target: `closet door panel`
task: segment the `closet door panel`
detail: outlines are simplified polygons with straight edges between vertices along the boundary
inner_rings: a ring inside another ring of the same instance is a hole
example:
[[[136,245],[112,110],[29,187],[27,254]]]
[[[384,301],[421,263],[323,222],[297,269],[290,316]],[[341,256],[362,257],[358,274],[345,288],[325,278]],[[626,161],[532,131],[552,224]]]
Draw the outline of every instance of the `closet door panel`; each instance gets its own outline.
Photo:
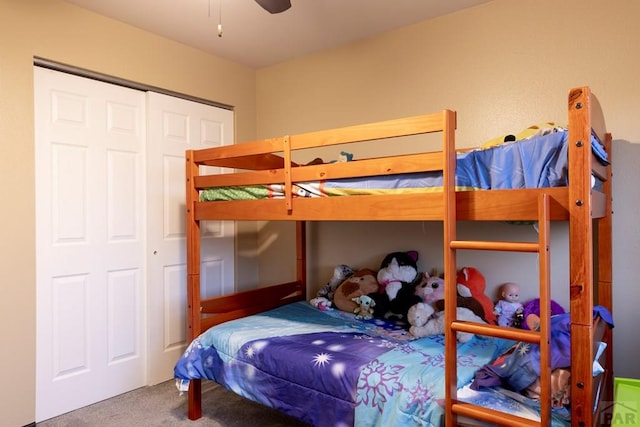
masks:
[[[149,216],[148,229],[149,258],[148,269],[150,275],[148,296],[149,318],[149,383],[153,384],[172,378],[174,364],[187,346],[186,305],[186,285],[185,150],[233,144],[233,111],[150,92],[147,96],[148,115],[147,119],[148,143],[147,154],[148,210],[159,214]],[[230,221],[201,222],[202,242],[201,246],[203,279],[202,297],[210,297],[234,291],[234,268],[235,224]]]
[[[145,308],[143,299],[146,275],[144,198],[145,100],[143,92],[37,67],[34,76],[36,155],[36,296],[37,300],[36,389],[36,421],[41,421],[142,386],[146,384]]]

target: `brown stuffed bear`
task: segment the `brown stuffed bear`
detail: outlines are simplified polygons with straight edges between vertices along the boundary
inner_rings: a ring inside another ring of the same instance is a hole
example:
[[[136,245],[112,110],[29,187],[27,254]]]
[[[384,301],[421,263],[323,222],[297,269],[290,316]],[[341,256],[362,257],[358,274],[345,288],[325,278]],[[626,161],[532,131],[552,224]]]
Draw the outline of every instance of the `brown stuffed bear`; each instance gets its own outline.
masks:
[[[376,278],[376,271],[369,269],[360,269],[341,283],[336,289],[333,299],[334,306],[339,310],[352,313],[360,306],[351,299],[364,295],[379,291],[379,285]]]

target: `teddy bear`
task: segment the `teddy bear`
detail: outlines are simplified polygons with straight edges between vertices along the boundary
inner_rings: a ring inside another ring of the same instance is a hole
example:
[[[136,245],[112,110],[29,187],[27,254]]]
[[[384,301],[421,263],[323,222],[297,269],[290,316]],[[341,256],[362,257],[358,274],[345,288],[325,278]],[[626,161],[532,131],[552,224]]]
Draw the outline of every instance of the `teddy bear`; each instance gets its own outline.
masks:
[[[376,271],[365,268],[357,271],[343,281],[336,289],[333,296],[333,303],[336,308],[342,311],[353,313],[359,306],[353,299],[362,295],[374,294],[378,293],[379,287],[376,277]]]
[[[409,330],[410,334],[416,337],[423,337],[433,335],[444,334],[445,330],[444,323],[444,311],[436,312],[431,305],[422,302],[414,305],[409,309],[407,317],[411,326]],[[469,321],[479,323],[486,323],[483,319],[474,314],[471,310],[463,307],[457,307],[457,320]],[[457,341],[461,343],[469,342],[475,335],[471,333],[458,331],[456,334]]]
[[[491,299],[485,294],[486,280],[480,271],[473,267],[464,267],[457,273],[457,290],[458,294],[464,297],[472,297],[481,304],[484,312],[484,318],[488,324],[496,324],[496,316],[494,313],[494,305]]]
[[[362,319],[367,320],[373,318],[373,310],[376,304],[374,300],[370,297],[366,295],[362,295],[351,299],[359,306],[354,310],[356,320],[357,319]]]
[[[417,264],[418,256],[418,251],[408,251],[406,252],[393,252],[385,256],[377,273],[377,278],[380,288],[378,294],[370,295],[376,302],[375,317],[390,319],[392,318],[401,319],[405,319],[408,309],[415,303],[420,301],[420,297],[415,295],[415,287],[421,278],[418,272]]]

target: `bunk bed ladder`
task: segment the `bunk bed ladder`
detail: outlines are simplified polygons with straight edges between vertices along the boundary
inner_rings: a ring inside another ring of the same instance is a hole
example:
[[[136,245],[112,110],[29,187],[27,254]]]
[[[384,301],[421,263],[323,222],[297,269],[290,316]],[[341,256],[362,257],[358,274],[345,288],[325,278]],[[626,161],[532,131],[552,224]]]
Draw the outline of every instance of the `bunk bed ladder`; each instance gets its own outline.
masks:
[[[446,417],[445,426],[450,427],[457,425],[457,416],[461,415],[505,426],[532,426],[549,425],[551,417],[551,383],[550,334],[550,256],[549,252],[550,226],[550,195],[542,193],[538,201],[538,242],[461,241],[455,239],[455,221],[451,221],[452,217],[447,216],[445,223],[445,278],[446,282],[445,311],[446,332],[445,337],[446,381],[445,404]],[[540,289],[540,326],[538,331],[510,328],[472,322],[459,321],[455,320],[456,306],[456,271],[455,262],[457,250],[481,250],[532,253],[538,253]],[[457,400],[457,349],[456,332],[467,332],[479,335],[496,337],[540,345],[541,359],[540,371],[541,401],[550,403],[541,407],[541,421],[534,421],[502,412]]]

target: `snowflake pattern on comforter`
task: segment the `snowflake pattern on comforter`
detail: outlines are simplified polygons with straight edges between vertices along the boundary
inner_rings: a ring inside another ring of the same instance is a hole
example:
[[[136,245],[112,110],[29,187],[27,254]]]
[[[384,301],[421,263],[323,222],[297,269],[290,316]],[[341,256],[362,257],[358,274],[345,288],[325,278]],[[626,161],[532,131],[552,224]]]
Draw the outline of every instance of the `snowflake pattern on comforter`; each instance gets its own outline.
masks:
[[[200,378],[214,380],[240,395],[279,410],[310,424],[321,426],[365,425],[370,426],[405,425],[440,426],[444,412],[440,404],[444,396],[444,352],[443,335],[414,340],[393,338],[388,331],[395,328],[355,319],[347,313],[322,312],[303,301],[245,318],[236,320],[214,327],[193,341],[175,366],[175,378],[186,380]],[[476,370],[493,360],[511,346],[512,342],[496,339],[477,337],[458,347],[458,386],[462,387],[472,379]]]

